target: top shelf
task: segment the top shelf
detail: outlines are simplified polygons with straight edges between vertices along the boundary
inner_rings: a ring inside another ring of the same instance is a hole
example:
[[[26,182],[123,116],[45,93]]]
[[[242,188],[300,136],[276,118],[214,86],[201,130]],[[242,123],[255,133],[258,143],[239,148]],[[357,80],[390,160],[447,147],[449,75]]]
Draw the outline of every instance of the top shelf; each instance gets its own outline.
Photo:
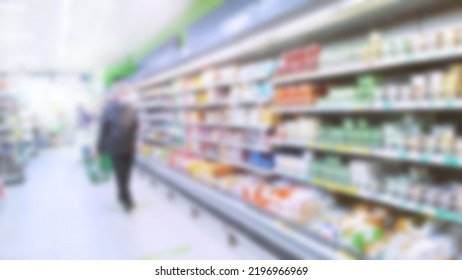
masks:
[[[179,89],[172,89],[169,87],[165,87],[165,88],[153,91],[149,96],[150,97],[169,96],[176,95],[184,93],[197,93],[203,91],[207,91],[227,87],[231,87],[233,86],[259,82],[272,79],[270,75],[259,75],[246,79],[239,79],[228,81],[221,82],[213,84],[200,86],[199,87]]]
[[[408,67],[421,65],[431,63],[450,61],[455,59],[462,58],[462,47],[457,48],[431,52],[424,52],[417,54],[410,54],[406,56],[402,56],[373,61],[341,65],[327,69],[321,70],[314,72],[307,72],[279,77],[271,78],[269,75],[254,77],[252,79],[228,81],[210,85],[186,89],[174,89],[164,88],[153,92],[150,97],[170,96],[185,93],[195,93],[206,90],[211,90],[224,87],[228,87],[236,85],[261,81],[266,80],[271,80],[272,84],[276,86],[306,81],[314,81],[351,76],[367,72],[371,72],[384,71],[396,68]]]
[[[356,63],[347,65],[340,65],[323,70],[307,72],[279,77],[273,78],[273,85],[281,85],[305,81],[314,81],[354,75],[369,72],[382,71],[402,67],[417,66],[423,64],[448,61],[453,59],[462,58],[462,47],[457,48],[431,52],[424,52],[417,54],[411,54],[404,56],[373,61]]]

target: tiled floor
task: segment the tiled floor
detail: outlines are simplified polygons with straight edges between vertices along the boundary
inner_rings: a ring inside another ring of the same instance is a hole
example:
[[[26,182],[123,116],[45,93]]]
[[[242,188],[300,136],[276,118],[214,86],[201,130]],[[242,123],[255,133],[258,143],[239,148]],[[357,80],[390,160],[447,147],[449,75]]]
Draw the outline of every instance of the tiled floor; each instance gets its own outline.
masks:
[[[24,185],[7,188],[6,197],[0,208],[0,259],[240,259],[250,256],[241,249],[230,248],[215,230],[191,218],[184,209],[178,205],[178,200],[171,203],[159,189],[150,187],[146,178],[141,178],[135,171],[132,184],[138,207],[131,215],[125,214],[116,202],[113,182],[95,186],[89,183],[77,155],[77,150],[68,148],[48,151],[44,152],[31,162],[28,168],[28,178]]]

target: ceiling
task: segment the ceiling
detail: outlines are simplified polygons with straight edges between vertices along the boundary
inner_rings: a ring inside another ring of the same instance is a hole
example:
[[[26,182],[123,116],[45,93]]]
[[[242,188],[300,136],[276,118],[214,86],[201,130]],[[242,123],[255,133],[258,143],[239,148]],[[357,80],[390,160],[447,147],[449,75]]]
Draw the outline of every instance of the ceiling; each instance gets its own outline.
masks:
[[[177,0],[173,1],[157,0],[0,0],[0,72],[38,72],[43,71],[50,72],[82,72],[95,71],[126,56],[145,44],[160,31],[165,28],[176,19],[192,4],[193,0]]]

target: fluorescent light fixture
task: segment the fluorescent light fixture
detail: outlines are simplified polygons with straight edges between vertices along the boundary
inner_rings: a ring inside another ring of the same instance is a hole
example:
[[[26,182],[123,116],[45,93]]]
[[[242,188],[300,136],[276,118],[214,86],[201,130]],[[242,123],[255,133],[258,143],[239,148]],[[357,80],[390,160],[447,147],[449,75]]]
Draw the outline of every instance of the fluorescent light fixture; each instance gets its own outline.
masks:
[[[28,7],[25,2],[19,1],[15,1],[12,0],[8,1],[0,1],[0,14],[4,15],[5,14],[14,14],[23,13],[28,11]]]
[[[57,51],[58,64],[62,64],[64,60],[67,50],[66,52],[67,46],[67,39],[69,34],[71,18],[71,1],[73,0],[61,0],[61,9],[59,21],[59,26],[60,26],[58,38],[58,53]]]

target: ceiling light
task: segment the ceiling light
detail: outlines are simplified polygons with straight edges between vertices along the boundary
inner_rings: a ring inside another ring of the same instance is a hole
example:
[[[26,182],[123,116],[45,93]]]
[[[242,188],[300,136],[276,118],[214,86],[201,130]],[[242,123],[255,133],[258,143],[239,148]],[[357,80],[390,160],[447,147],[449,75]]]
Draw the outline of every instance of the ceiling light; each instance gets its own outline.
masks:
[[[14,1],[10,0],[12,1],[0,1],[0,13],[7,13],[9,14],[22,13],[26,12],[28,9],[28,7],[25,2],[18,1]]]
[[[58,49],[57,54],[58,64],[62,64],[64,60],[66,53],[67,43],[67,39],[69,34],[71,17],[71,0],[62,0],[61,3],[61,10],[59,20],[59,26],[60,26],[58,38]]]

